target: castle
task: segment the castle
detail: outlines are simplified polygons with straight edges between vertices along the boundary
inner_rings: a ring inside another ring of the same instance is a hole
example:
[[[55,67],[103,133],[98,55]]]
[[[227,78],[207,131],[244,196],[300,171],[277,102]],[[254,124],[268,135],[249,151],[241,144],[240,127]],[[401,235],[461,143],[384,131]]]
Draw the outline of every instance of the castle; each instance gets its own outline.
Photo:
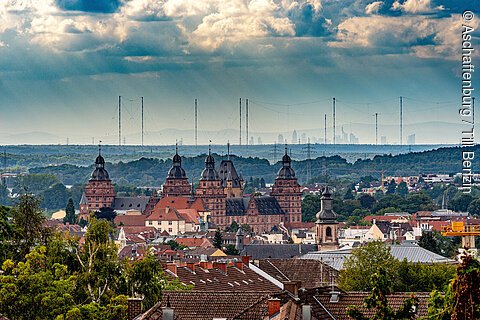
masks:
[[[185,197],[201,199],[205,207],[210,213],[210,223],[221,228],[227,227],[234,221],[240,224],[248,224],[255,233],[268,232],[279,225],[289,228],[301,223],[301,204],[302,200],[301,189],[291,165],[292,161],[286,149],[281,162],[282,166],[276,176],[270,195],[259,195],[254,193],[248,196],[244,196],[244,180],[237,172],[228,150],[227,159],[222,161],[218,167],[215,166],[215,160],[210,149],[205,160],[205,165],[195,190],[189,182],[185,171],[182,166],[182,160],[177,147],[171,166],[162,189],[161,197]],[[103,207],[110,207],[115,209],[116,198],[112,183],[105,168],[105,159],[99,154],[95,162],[95,168],[87,185],[80,204],[80,215],[86,218],[90,211],[98,211]],[[141,205],[142,213],[146,213],[145,206],[153,207],[160,198],[152,198]]]

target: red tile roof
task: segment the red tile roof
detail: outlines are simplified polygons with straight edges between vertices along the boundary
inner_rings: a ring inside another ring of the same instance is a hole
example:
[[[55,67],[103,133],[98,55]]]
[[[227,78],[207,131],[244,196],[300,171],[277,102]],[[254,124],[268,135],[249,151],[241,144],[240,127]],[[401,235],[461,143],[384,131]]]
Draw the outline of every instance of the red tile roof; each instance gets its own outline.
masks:
[[[177,277],[179,281],[185,285],[193,285],[195,290],[199,290],[211,292],[224,291],[255,291],[278,292],[282,290],[271,282],[246,266],[239,261],[237,266],[231,265],[229,266],[225,263],[218,263],[214,262],[213,266],[205,262],[195,263],[192,271],[190,268],[193,264],[176,267],[172,265],[167,266],[166,273],[173,277]],[[176,270],[176,272],[172,272],[172,269]]]
[[[341,293],[338,302],[330,302],[331,296],[330,294],[324,294],[316,295],[316,297],[321,304],[331,313],[336,320],[352,320],[346,314],[347,307],[353,305],[358,306],[360,311],[363,312],[366,317],[372,317],[376,311],[372,309],[368,311],[363,305],[364,299],[371,293],[365,292],[349,292],[347,293]],[[405,300],[410,297],[411,293],[395,293],[387,296],[389,306],[394,310],[398,310],[402,307]],[[427,315],[428,307],[428,300],[430,293],[426,292],[427,293],[417,293],[413,294],[419,299],[419,304],[417,310],[417,317],[423,317]],[[314,308],[314,312],[316,311],[321,312],[321,306],[317,305]]]
[[[297,259],[263,259],[259,261],[258,267],[276,279],[282,282],[287,281],[301,281],[302,287],[307,288],[315,288],[323,286],[327,286],[337,282],[339,272],[331,267],[317,260]]]
[[[124,226],[145,226],[145,220],[146,216],[142,215],[117,215],[115,218],[114,222],[118,227],[121,223]]]
[[[157,304],[141,316],[136,318],[138,320],[162,320],[162,307],[166,306],[168,301],[173,309],[175,315],[175,319],[188,320],[211,320],[216,318],[223,319],[262,319],[268,315],[268,300],[271,295],[267,292],[243,292],[239,294],[236,292],[215,292],[193,291],[164,291],[162,295],[162,301]]]
[[[199,224],[200,215],[196,209],[177,209],[178,212],[183,219],[188,223]]]
[[[185,220],[180,215],[176,209],[171,207],[158,207],[156,205],[152,212],[145,220],[148,221],[180,221]]]
[[[196,247],[205,248],[209,248],[213,247],[213,246],[212,242],[208,239],[203,237],[199,238],[192,237],[186,238],[180,237],[175,239],[176,242],[190,248],[198,248]]]
[[[202,199],[198,198],[192,201],[189,197],[179,197],[169,196],[163,198],[159,200],[155,206],[155,208],[162,208],[169,207],[177,209],[195,209],[198,211],[205,211],[205,207]]]

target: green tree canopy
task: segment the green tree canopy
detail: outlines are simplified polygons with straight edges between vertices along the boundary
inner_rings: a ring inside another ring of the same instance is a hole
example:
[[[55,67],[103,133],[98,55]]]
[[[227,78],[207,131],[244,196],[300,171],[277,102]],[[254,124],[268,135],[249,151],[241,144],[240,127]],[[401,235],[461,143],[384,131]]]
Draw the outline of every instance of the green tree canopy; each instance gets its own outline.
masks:
[[[75,224],[77,223],[77,218],[75,214],[75,210],[72,198],[69,198],[65,211],[66,213],[66,215],[63,220],[64,223]]]
[[[221,249],[223,244],[223,240],[222,235],[220,229],[216,229],[214,237],[213,242],[214,247],[217,248]]]
[[[379,268],[386,270],[388,278],[389,276],[388,282],[393,284],[395,279],[398,261],[393,257],[389,249],[384,243],[377,241],[373,241],[352,251],[351,255],[344,263],[344,268],[340,272],[338,283],[340,288],[346,291],[370,291],[372,288],[370,280],[370,276],[374,274]]]

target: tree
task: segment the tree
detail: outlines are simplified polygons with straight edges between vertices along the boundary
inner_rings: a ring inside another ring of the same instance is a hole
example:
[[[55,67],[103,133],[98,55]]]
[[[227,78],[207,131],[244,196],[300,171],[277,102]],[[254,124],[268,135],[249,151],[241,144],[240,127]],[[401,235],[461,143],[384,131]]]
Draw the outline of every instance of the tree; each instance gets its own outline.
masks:
[[[320,211],[321,202],[320,200],[320,196],[312,195],[306,195],[302,202],[302,220],[310,222],[311,221],[316,221],[316,216],[315,218],[316,213]]]
[[[383,243],[379,241],[373,241],[363,246],[353,250],[351,255],[344,263],[344,268],[340,272],[338,283],[341,289],[347,291],[370,291],[372,288],[369,278],[380,268],[386,270],[389,283],[393,284],[397,276],[397,271],[398,261],[392,255],[389,248]]]
[[[160,263],[158,263],[153,255],[149,254],[143,259],[134,262],[128,270],[127,280],[129,289],[129,295],[143,297],[143,309],[147,310],[153,306],[156,303],[161,300],[163,290],[184,290],[189,289],[192,287],[185,286],[180,283],[178,279],[170,280],[165,276],[162,267]]]
[[[180,244],[174,240],[169,240],[166,244],[170,245],[171,249],[174,250],[182,250],[187,248],[188,247],[182,244]]]
[[[387,189],[386,194],[394,194],[396,189],[397,184],[396,183],[394,179],[392,179],[389,183]]]
[[[40,208],[40,199],[30,194],[26,193],[20,197],[18,202],[12,212],[13,222],[17,231],[18,238],[17,243],[19,247],[20,254],[22,257],[26,255],[35,244],[39,243],[44,229],[43,225],[45,218],[41,209]]]
[[[65,211],[66,211],[66,215],[63,220],[64,223],[75,224],[77,223],[77,218],[75,214],[75,210],[72,198],[69,198]]]
[[[55,210],[63,208],[68,199],[69,195],[68,191],[65,186],[61,183],[57,183],[45,190],[41,194],[43,199],[42,203],[42,207],[51,210]]]
[[[450,258],[455,256],[457,250],[456,246],[452,241],[452,240],[448,238],[443,236],[440,232],[434,231],[423,231],[418,243],[420,246],[428,250],[436,253],[445,257],[449,257]]]
[[[97,211],[94,213],[96,218],[99,219],[104,219],[108,221],[114,221],[114,220],[117,215],[113,208],[109,207],[103,207],[98,211]]]
[[[472,201],[471,201],[468,207],[468,213],[471,215],[479,216],[480,214],[480,199],[476,199]]]
[[[375,198],[368,194],[363,194],[358,197],[358,199],[363,209],[371,209],[375,203],[376,202]]]
[[[479,319],[480,315],[479,304],[480,306],[480,262],[468,255],[462,257],[462,262],[457,268],[457,275],[448,287],[444,295],[437,290],[433,291],[429,299],[428,318],[435,320],[456,320]]]
[[[413,294],[405,300],[403,306],[398,310],[393,310],[388,304],[387,295],[391,293],[390,289],[391,287],[390,278],[387,274],[387,271],[383,268],[379,268],[370,278],[371,294],[364,299],[364,305],[368,310],[375,309],[375,314],[371,317],[367,317],[359,310],[358,306],[351,306],[347,308],[347,315],[354,320],[410,320],[416,319],[416,312],[418,304],[418,299]]]
[[[408,187],[406,183],[407,182],[402,181],[401,184],[400,182],[396,188],[395,193],[402,197],[406,197],[408,193]]]
[[[77,288],[76,283],[76,277],[69,274],[67,266],[56,263],[50,267],[46,267],[46,247],[41,246],[34,249],[25,256],[25,262],[20,262],[16,263],[11,260],[6,260],[1,267],[4,273],[0,275],[0,312],[11,319],[53,319],[68,312],[75,305],[74,296]]]
[[[215,232],[214,238],[213,240],[213,244],[215,248],[221,249],[223,244],[223,240],[222,235],[220,229],[217,229]]]
[[[6,185],[0,182],[0,205],[10,205],[11,201],[9,197],[9,192]]]
[[[351,188],[347,188],[347,189],[344,195],[343,199],[345,200],[349,200],[354,199],[354,196]]]
[[[80,284],[84,291],[87,300],[98,304],[110,291],[115,289],[116,282],[120,277],[120,273],[121,269],[117,254],[117,248],[111,237],[113,230],[107,221],[102,219],[98,220],[93,216],[90,220],[87,231],[85,235],[85,243],[77,252],[77,258],[81,268],[81,275],[79,279]]]
[[[238,223],[234,220],[229,227],[227,227],[225,231],[228,232],[237,232],[239,228],[239,227]]]
[[[451,210],[459,212],[466,212],[468,209],[468,207],[473,200],[473,196],[469,194],[462,193],[458,196],[456,196],[449,202],[448,206]]]
[[[0,206],[0,265],[4,261],[9,258],[13,258],[15,254],[15,246],[16,248],[15,241],[16,236],[15,233],[16,231],[13,224],[9,221],[12,215],[12,209],[9,207]]]
[[[235,245],[231,244],[227,244],[229,245],[226,245],[223,251],[228,255],[239,255],[240,253],[235,247]]]

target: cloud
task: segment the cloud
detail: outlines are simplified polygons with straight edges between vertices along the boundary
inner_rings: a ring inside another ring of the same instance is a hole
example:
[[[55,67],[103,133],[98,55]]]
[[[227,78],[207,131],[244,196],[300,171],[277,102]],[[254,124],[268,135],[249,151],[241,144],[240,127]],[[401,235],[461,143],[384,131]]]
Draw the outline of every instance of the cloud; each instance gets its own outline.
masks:
[[[376,2],[369,3],[365,8],[365,13],[368,14],[373,14],[378,13],[380,9],[384,3],[381,1],[374,1]]]
[[[297,36],[326,36],[331,34],[331,21],[328,20],[323,16],[319,5],[315,6],[315,5],[307,2],[301,5],[296,5],[292,6],[288,12],[289,17],[295,25],[295,32]]]
[[[429,17],[418,15],[413,15],[397,17],[391,17],[376,15],[363,17],[353,17],[346,20],[338,26],[339,31],[337,35],[337,41],[330,42],[329,45],[333,47],[349,48],[362,47],[376,49],[378,54],[389,53],[408,54],[412,54],[422,58],[439,58],[451,60],[458,59],[461,37],[457,35],[461,28],[462,18],[457,15],[450,17],[440,19],[433,17]],[[478,25],[477,21],[474,25]]]
[[[406,0],[402,3],[398,0],[392,4],[392,10],[397,10],[402,11],[406,13],[416,14],[425,13],[431,13],[437,11],[443,10],[445,6],[441,5],[436,7],[432,7],[431,0]]]
[[[116,12],[121,5],[121,0],[55,0],[56,5],[62,10],[71,11],[77,11],[97,13],[111,13]]]

